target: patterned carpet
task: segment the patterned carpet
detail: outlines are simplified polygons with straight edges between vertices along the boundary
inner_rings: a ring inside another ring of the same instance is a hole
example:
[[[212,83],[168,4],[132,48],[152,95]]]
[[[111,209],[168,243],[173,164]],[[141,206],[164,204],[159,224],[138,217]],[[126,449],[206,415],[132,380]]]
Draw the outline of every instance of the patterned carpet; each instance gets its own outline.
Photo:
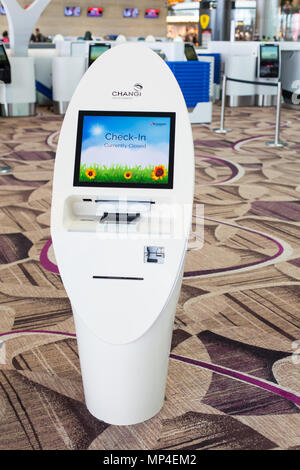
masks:
[[[300,355],[300,340],[300,313],[299,309],[300,259],[300,116],[294,111],[283,109],[281,139],[290,143],[286,149],[273,149],[265,146],[266,140],[273,140],[275,109],[244,108],[227,110],[227,125],[235,130],[223,137],[210,131],[217,123],[220,108],[215,106],[214,123],[210,126],[196,124],[193,128],[196,158],[195,201],[205,205],[205,244],[200,250],[201,240],[192,235],[185,268],[185,276],[177,311],[169,370],[165,406],[159,415],[145,423],[127,427],[110,426],[93,418],[84,405],[79,363],[70,304],[60,280],[50,240],[49,221],[53,165],[61,119],[41,107],[36,118],[0,119],[0,164],[10,164],[14,173],[0,176],[0,365],[0,449],[300,449]]]

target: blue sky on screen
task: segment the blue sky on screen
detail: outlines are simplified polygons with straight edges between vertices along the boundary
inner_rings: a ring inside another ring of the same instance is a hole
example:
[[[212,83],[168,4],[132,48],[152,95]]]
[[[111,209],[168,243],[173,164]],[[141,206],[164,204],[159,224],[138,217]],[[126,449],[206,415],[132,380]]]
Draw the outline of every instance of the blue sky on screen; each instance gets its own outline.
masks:
[[[88,166],[96,164],[109,166],[114,165],[127,165],[130,167],[137,165],[144,167],[150,165],[158,165],[162,164],[168,167],[169,155],[170,118],[165,117],[101,116],[84,116],[83,121],[83,126],[81,156],[81,163]],[[119,136],[130,135],[138,138],[132,140],[120,140],[112,138],[112,134]],[[130,148],[128,144],[141,145],[146,147]],[[139,140],[138,136],[146,136],[145,140],[141,138]]]

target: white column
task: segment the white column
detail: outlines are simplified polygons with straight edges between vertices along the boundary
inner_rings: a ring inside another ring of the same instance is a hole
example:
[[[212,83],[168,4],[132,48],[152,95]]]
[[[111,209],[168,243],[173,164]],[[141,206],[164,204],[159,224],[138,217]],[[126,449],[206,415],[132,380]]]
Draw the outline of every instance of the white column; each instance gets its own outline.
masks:
[[[256,5],[256,29],[261,39],[264,36],[273,40],[273,36],[278,37],[279,33],[279,0],[257,0]]]
[[[28,44],[35,25],[38,19],[51,0],[36,0],[26,9],[22,8],[19,4],[17,0],[1,0],[6,12],[9,29],[10,45],[13,56],[23,57],[28,55]]]

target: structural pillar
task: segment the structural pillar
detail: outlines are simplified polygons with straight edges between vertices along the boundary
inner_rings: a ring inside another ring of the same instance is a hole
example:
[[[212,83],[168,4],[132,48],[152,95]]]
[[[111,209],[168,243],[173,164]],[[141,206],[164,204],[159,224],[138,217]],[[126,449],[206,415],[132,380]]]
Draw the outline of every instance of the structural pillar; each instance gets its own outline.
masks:
[[[232,4],[232,0],[218,0],[217,2],[215,22],[212,31],[212,40],[217,41],[229,41],[230,39],[231,16]]]
[[[266,39],[273,40],[274,35],[278,38],[279,34],[280,12],[279,0],[256,0],[256,31],[261,39],[264,35]]]
[[[32,31],[37,21],[44,10],[51,1],[52,0],[36,0],[25,9],[21,7],[17,0],[1,0],[6,12],[9,29],[10,46],[13,56],[18,57],[26,57],[28,54],[28,45]]]

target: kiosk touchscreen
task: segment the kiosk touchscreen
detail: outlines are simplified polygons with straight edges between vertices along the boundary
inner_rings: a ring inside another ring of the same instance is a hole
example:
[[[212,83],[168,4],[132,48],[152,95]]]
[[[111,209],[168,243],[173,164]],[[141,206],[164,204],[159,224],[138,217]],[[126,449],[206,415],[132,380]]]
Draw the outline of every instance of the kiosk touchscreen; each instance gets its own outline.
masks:
[[[55,162],[51,219],[51,231],[54,250],[61,277],[70,300],[74,316],[86,404],[90,412],[99,419],[111,424],[130,425],[149,419],[159,412],[164,403],[169,354],[175,313],[181,286],[185,256],[191,222],[194,181],[194,164],[193,141],[187,108],[177,81],[168,66],[147,45],[127,43],[113,48],[99,58],[83,77],[70,102],[61,130]]]
[[[259,48],[258,67],[258,78],[269,78],[278,79],[280,72],[280,50],[279,45],[274,43],[268,44],[260,44]]]
[[[90,43],[89,46],[88,67],[89,66],[101,55],[109,49],[111,48],[111,45],[107,43]]]
[[[74,178],[74,186],[101,187],[163,188],[173,188],[174,140],[175,113],[135,112],[79,111]]]
[[[11,83],[11,70],[9,61],[3,44],[0,44],[0,82],[6,83],[7,84]]]
[[[199,60],[195,49],[194,45],[189,43],[185,43],[184,46],[184,50],[186,58],[189,61],[197,61]]]

